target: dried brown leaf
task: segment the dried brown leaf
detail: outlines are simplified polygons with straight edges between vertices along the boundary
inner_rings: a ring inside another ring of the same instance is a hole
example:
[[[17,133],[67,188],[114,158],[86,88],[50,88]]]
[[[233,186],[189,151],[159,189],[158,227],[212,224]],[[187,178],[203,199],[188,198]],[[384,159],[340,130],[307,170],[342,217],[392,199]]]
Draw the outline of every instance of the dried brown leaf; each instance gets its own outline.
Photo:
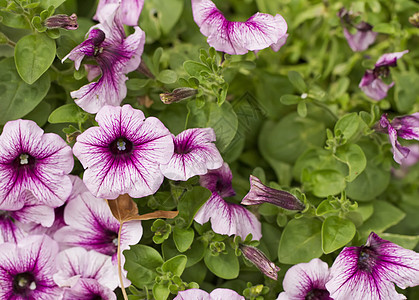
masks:
[[[118,221],[122,223],[131,220],[132,220],[133,216],[134,218],[138,216],[138,209],[137,205],[128,194],[124,194],[113,200],[107,200],[108,204],[109,207],[113,215]]]

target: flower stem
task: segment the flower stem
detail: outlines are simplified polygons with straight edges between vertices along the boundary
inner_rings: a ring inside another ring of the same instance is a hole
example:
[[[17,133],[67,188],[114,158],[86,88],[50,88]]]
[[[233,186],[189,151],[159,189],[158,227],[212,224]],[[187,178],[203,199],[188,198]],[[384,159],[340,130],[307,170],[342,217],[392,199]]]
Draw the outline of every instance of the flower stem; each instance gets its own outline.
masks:
[[[313,104],[319,107],[324,109],[325,111],[329,113],[330,117],[331,115],[336,122],[339,118],[335,115],[336,114],[332,112],[328,106],[317,100],[315,100],[311,102],[313,103]]]
[[[123,282],[122,274],[121,257],[120,249],[121,241],[121,232],[123,224],[123,222],[120,222],[120,226],[118,232],[117,251],[118,272],[121,288],[124,299],[124,300],[128,300],[128,296],[127,296],[125,288]]]

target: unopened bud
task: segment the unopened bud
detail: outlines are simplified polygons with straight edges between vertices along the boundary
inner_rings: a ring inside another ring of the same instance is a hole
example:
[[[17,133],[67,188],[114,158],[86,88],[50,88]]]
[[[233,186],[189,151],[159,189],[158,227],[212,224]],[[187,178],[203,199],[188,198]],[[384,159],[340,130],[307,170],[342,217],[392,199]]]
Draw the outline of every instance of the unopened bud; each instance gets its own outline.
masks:
[[[77,15],[73,13],[70,17],[64,14],[53,15],[45,20],[45,26],[49,29],[56,29],[60,28],[68,30],[76,30],[78,27],[77,19]]]
[[[281,269],[268,259],[262,251],[255,247],[243,245],[240,245],[239,247],[243,254],[245,258],[255,265],[260,271],[268,277],[274,280],[277,280],[278,276],[277,271],[278,273]]]
[[[160,98],[163,103],[166,104],[170,104],[176,102],[178,102],[196,95],[198,91],[196,89],[184,87],[182,88],[178,88],[172,91],[172,93],[164,93],[160,94]]]
[[[413,16],[409,17],[409,21],[413,26],[418,27],[419,27],[419,12],[416,12]]]

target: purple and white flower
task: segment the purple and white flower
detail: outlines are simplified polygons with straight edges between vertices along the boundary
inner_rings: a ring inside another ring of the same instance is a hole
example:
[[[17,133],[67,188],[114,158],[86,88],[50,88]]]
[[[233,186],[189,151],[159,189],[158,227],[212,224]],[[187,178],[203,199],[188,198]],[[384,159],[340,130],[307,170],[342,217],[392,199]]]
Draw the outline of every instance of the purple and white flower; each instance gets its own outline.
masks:
[[[257,13],[251,17],[245,22],[238,22],[228,21],[211,0],[192,0],[192,9],[194,20],[199,27],[202,34],[208,37],[207,41],[209,45],[220,51],[230,54],[236,54],[238,55],[245,54],[249,51],[261,50],[270,46],[276,51],[285,43],[287,28],[287,23],[281,15],[277,14],[274,16],[263,13]]]
[[[390,123],[387,117],[387,114],[383,114],[380,120],[380,126],[382,130],[387,130],[389,137],[390,142],[393,148],[393,155],[394,159],[397,163],[401,164],[403,160],[407,158],[410,152],[408,147],[401,146],[397,139],[398,137],[409,140],[415,140],[419,141],[419,113],[413,113],[415,114],[394,118]]]
[[[201,225],[211,220],[211,226],[214,232],[227,235],[238,235],[244,240],[248,234],[252,234],[253,239],[259,240],[262,236],[261,229],[261,224],[255,215],[239,204],[231,203],[224,200],[223,197],[235,196],[235,193],[231,185],[232,174],[227,164],[225,162],[222,167],[216,170],[210,170],[207,174],[202,176],[200,181],[201,185],[209,189],[212,193],[210,198],[200,209],[193,219]]]
[[[94,197],[91,193],[85,192],[66,205],[64,213],[64,220],[67,225],[57,231],[54,236],[57,241],[63,243],[68,246],[78,247],[82,247],[88,250],[94,250],[103,254],[111,256],[113,264],[116,265],[117,261],[117,240],[120,223],[113,216],[105,200]],[[129,245],[137,244],[141,238],[142,234],[142,230],[141,221],[132,221],[124,223],[121,232],[121,251],[128,249]]]
[[[158,119],[153,117],[145,118],[142,111],[134,109],[128,104],[121,107],[104,106],[95,117],[100,127],[91,127],[77,137],[77,141],[73,148],[74,155],[78,158],[86,170],[83,179],[87,187],[95,196],[110,199],[114,199],[123,194],[127,193],[134,198],[138,198],[153,194],[157,191],[163,181],[164,177],[158,165],[168,163],[173,155],[173,140],[169,131]]]
[[[419,254],[411,250],[405,249],[395,244],[380,238],[375,233],[371,233],[368,238],[366,245],[359,247],[345,247],[336,259],[331,268],[331,279],[326,283],[326,287],[329,292],[331,297],[336,300],[347,299],[357,299],[370,300],[381,299],[385,300],[402,299],[406,299],[404,295],[398,294],[395,289],[394,284],[403,289],[409,286],[413,287],[419,284]]]
[[[381,78],[389,75],[390,71],[389,67],[395,67],[397,64],[397,60],[401,58],[405,54],[410,51],[406,50],[401,52],[389,53],[382,55],[378,60],[373,70],[366,70],[366,71],[359,85],[362,91],[369,97],[377,101],[382,99],[386,97],[389,89],[394,86],[394,82],[387,84],[383,82]]]
[[[109,300],[117,300],[116,296],[111,289],[103,286],[93,279],[87,279],[83,278],[78,280],[74,286],[70,288],[64,288],[63,300],[90,300],[94,299]]]
[[[58,252],[58,244],[47,236],[35,235],[37,236],[30,236],[17,244],[11,243],[5,243],[0,245],[0,299],[35,299],[52,300],[61,299],[63,290],[55,284],[52,277],[55,272],[55,259]]]
[[[332,300],[325,286],[330,276],[330,272],[327,264],[316,257],[308,263],[302,263],[295,265],[289,269],[285,275],[283,282],[283,287],[284,291],[279,294],[277,300],[303,300],[307,299],[326,300]],[[350,298],[354,300],[358,298]]]
[[[96,75],[100,72],[102,76],[95,82],[90,83],[82,87],[78,90],[70,93],[80,107],[87,112],[92,113],[97,113],[103,106],[107,105],[119,106],[122,101],[126,96],[127,90],[125,82],[128,78],[124,75],[138,68],[140,63],[145,41],[145,34],[138,26],[134,26],[135,32],[126,38],[125,33],[121,20],[121,14],[120,9],[116,9],[109,18],[103,19],[99,16],[100,24],[93,26],[88,33],[88,38],[83,42],[72,50],[63,60],[70,59],[75,62],[75,67],[78,71],[82,60],[86,57],[92,59],[97,63],[97,67],[90,67],[91,71]],[[89,73],[89,79],[96,77]]]
[[[103,16],[104,19],[108,15],[110,10],[109,7],[114,6],[120,6],[120,12],[123,25],[133,26],[137,26],[139,18],[144,4],[144,0],[100,0],[97,7],[96,13],[93,19],[97,21],[101,19],[99,16]]]
[[[244,300],[245,298],[234,291],[229,289],[221,288],[217,288],[210,293],[206,293],[208,292],[198,289],[189,289],[184,291],[180,291],[174,300],[223,300],[227,299],[232,300]]]
[[[215,131],[211,128],[194,128],[185,130],[175,137],[173,137],[174,143],[174,153],[168,164],[160,165],[160,169],[164,176],[173,180],[180,180],[185,181],[196,175],[202,175],[207,174],[208,170],[221,168],[223,160],[218,150],[213,142],[216,140]]]
[[[45,133],[35,122],[27,120],[15,120],[6,123],[0,136],[0,210],[18,210],[27,205],[46,205],[52,207],[57,207],[63,204],[71,192],[71,181],[68,175],[71,171],[74,163],[71,149],[61,137],[53,133]],[[29,202],[28,204],[27,199],[32,199],[32,194],[37,203]]]
[[[304,210],[305,207],[303,203],[293,195],[291,193],[284,191],[271,188],[264,185],[257,176],[250,175],[250,190],[246,196],[243,199],[241,203],[243,205],[253,205],[265,203],[270,203],[289,210]]]

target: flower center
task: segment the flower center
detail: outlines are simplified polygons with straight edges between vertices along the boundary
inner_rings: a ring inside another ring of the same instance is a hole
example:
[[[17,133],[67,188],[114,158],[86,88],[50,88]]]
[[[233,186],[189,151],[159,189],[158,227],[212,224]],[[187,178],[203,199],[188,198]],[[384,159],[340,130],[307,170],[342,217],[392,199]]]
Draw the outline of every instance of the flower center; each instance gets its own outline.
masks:
[[[13,292],[16,294],[27,296],[30,292],[36,289],[36,285],[34,276],[31,274],[33,273],[26,272],[22,273],[16,274],[13,280]]]
[[[374,266],[376,258],[376,254],[371,248],[367,247],[362,247],[359,254],[358,261],[358,269],[362,271],[371,272]]]
[[[32,167],[35,163],[36,159],[27,153],[22,153],[17,157],[16,157],[13,163],[17,168],[23,168]]]
[[[390,70],[388,66],[381,66],[383,67],[374,68],[373,73],[374,77],[376,78],[380,77],[384,77],[385,78],[389,76]]]
[[[311,289],[307,294],[305,298],[305,300],[327,300],[332,299],[329,297],[329,293],[327,290],[321,289]]]
[[[109,146],[110,150],[115,156],[126,155],[130,154],[132,151],[133,145],[130,141],[123,137],[120,137],[113,141]]]

